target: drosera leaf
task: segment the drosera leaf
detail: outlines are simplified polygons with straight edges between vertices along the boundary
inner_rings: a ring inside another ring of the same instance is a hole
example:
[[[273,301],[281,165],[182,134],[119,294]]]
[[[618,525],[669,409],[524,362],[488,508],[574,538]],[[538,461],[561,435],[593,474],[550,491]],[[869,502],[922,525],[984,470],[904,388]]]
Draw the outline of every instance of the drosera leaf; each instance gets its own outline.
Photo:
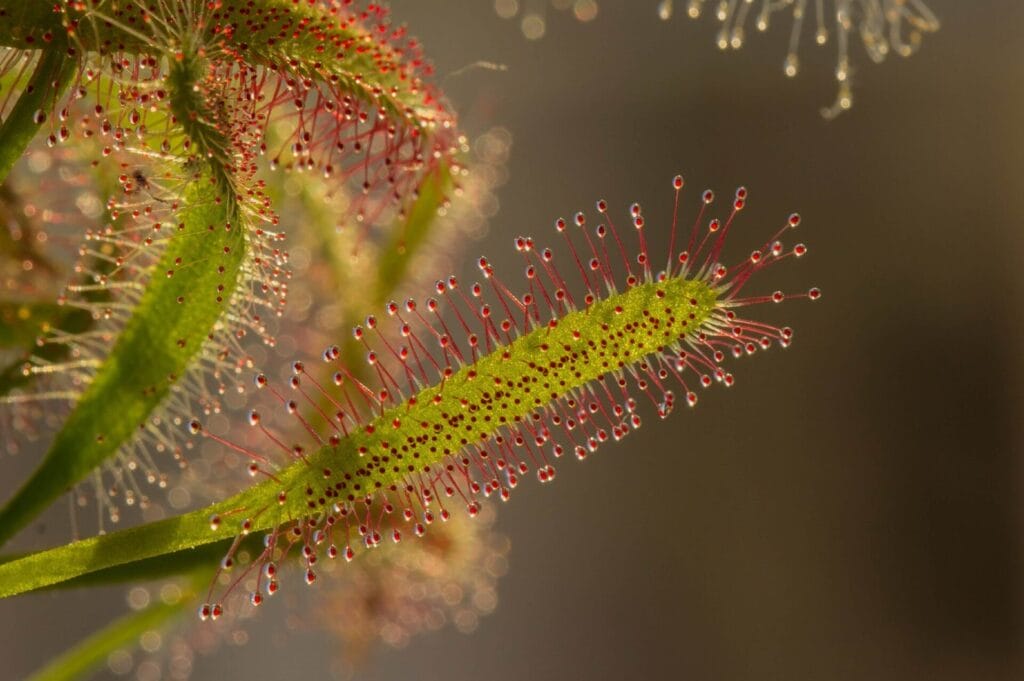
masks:
[[[553,462],[568,453],[582,461],[606,442],[620,440],[642,424],[636,395],[664,419],[677,403],[670,383],[682,385],[684,404],[696,405],[698,386],[733,385],[734,377],[721,366],[728,354],[737,357],[792,343],[792,330],[739,316],[736,311],[747,306],[821,297],[818,288],[795,294],[740,295],[751,277],[770,265],[806,254],[805,245],[785,246],[780,239],[801,222],[795,213],[761,247],[729,267],[719,262],[726,235],[749,198],[744,188],[737,190],[726,219],[705,219],[715,195],[705,190],[690,238],[677,234],[674,217],[667,255],[651,260],[642,210],[634,203],[628,217],[640,240],[634,257],[629,257],[603,201],[597,202],[602,224],[590,229],[584,214],[555,222],[568,250],[561,262],[575,268],[583,289],[572,292],[549,249],[539,249],[525,236],[514,240],[526,264],[527,292],[516,296],[484,257],[478,262],[484,281],[464,288],[454,276],[436,283],[436,298],[385,305],[398,328],[392,342],[372,316],[353,333],[365,346],[373,382],[359,383],[348,368],[337,364],[340,348],[329,347],[322,358],[337,368],[331,391],[314,380],[302,362],[293,363],[293,378],[280,388],[260,373],[255,384],[307,434],[305,443],[291,444],[254,409],[248,420],[265,447],[231,441],[192,420],[189,430],[219,442],[250,461],[250,472],[267,476],[262,482],[206,509],[19,558],[0,566],[0,597],[18,594],[131,563],[234,538],[224,564],[251,535],[265,532],[262,552],[233,583],[258,567],[257,588],[272,594],[279,588],[272,565],[295,550],[306,559],[306,582],[314,582],[319,558],[353,557],[353,545],[367,549],[421,535],[460,506],[475,517],[485,496],[506,500],[521,478],[532,472],[543,483],[555,479]],[[322,430],[311,429],[302,411],[317,408],[323,395],[336,411]],[[586,247],[577,249],[569,232],[582,232]],[[208,602],[200,611],[214,616],[222,606]],[[684,183],[679,176],[674,180],[677,202]]]
[[[71,82],[77,69],[77,62],[68,52],[67,46],[61,41],[41,51],[32,74],[20,93],[17,101],[0,124],[0,183],[3,183],[12,168],[41,127],[52,115],[56,105]],[[0,23],[4,22],[0,15]]]
[[[0,0],[0,45],[25,50],[41,44],[45,36],[65,32],[87,65],[93,56],[127,55],[124,73],[150,68],[155,54],[175,60],[179,55],[204,54],[217,81],[241,86],[240,97],[229,106],[248,109],[254,127],[281,144],[260,149],[273,167],[316,173],[362,185],[353,204],[353,219],[368,225],[387,223],[387,212],[402,212],[422,174],[456,153],[460,144],[455,119],[439,91],[427,79],[433,73],[417,41],[391,22],[388,10],[376,2],[361,10],[341,1],[302,3],[286,0],[195,2],[121,5],[62,3],[46,12],[25,8],[10,0]],[[129,128],[140,124],[125,120],[115,122]],[[135,110],[145,119],[145,106]]]
[[[66,3],[39,10],[0,0],[0,45],[28,51],[66,38],[80,59],[73,94],[62,103],[60,128],[52,130],[47,142],[56,145],[74,134],[101,139],[103,157],[125,151],[125,139],[140,138],[134,152],[144,158],[174,159],[203,166],[218,194],[224,213],[205,225],[235,225],[234,243],[207,242],[207,250],[170,247],[151,271],[201,283],[200,270],[217,268],[219,303],[233,299],[248,242],[242,235],[247,218],[271,213],[260,192],[239,179],[256,171],[258,155],[271,155],[265,141],[272,125],[292,151],[272,155],[271,164],[353,181],[361,186],[353,218],[366,225],[404,215],[411,194],[424,175],[456,168],[453,160],[463,143],[438,92],[423,79],[429,72],[416,42],[389,23],[386,11],[374,4],[361,13],[339,4],[305,4],[273,0],[255,6],[260,20],[254,21],[253,6],[247,2],[132,4],[120,6]],[[146,293],[109,357],[90,357],[75,366],[77,383],[89,384],[40,469],[0,513],[0,544],[14,534],[60,493],[151,426],[145,422],[197,357],[201,343],[227,314],[209,315],[181,303],[191,291],[161,284],[158,276],[150,276]],[[149,206],[169,201],[152,190],[150,179],[126,166],[120,181],[127,194],[150,194]],[[175,335],[152,337],[145,324],[173,311],[188,310],[181,327],[156,327]],[[117,355],[131,349],[137,359],[147,342],[158,359],[137,373]],[[159,139],[151,130],[181,130],[188,140]],[[183,231],[175,241],[197,240],[198,233],[176,218]],[[120,514],[104,493],[96,496],[114,521]],[[249,197],[252,216],[235,208],[236,195]],[[164,480],[159,468],[144,462],[149,480]],[[128,505],[146,495],[128,488],[123,492]],[[262,321],[254,315],[246,323],[262,334]],[[119,379],[130,374],[139,380],[122,386]],[[186,194],[181,203],[186,211],[194,199]],[[159,351],[166,343],[174,343],[179,350]],[[252,262],[268,262],[254,252]]]
[[[53,346],[34,354],[32,371],[55,375],[66,369],[76,372],[69,382],[87,385],[40,467],[1,512],[0,542],[9,538],[58,495],[140,439],[157,421],[149,418],[183,377],[211,364],[220,369],[238,348],[235,339],[252,328],[263,337],[263,322],[247,308],[259,295],[242,289],[242,283],[271,287],[258,270],[275,266],[276,257],[249,258],[249,250],[276,236],[261,227],[273,218],[257,188],[247,184],[255,168],[241,162],[256,149],[251,136],[237,130],[242,116],[224,106],[218,83],[209,82],[209,65],[198,50],[183,52],[162,73],[155,58],[142,58],[135,82],[93,74],[99,93],[117,90],[120,96],[97,104],[82,121],[84,138],[113,135],[115,144],[102,146],[101,158],[121,159],[117,190],[124,200],[107,202],[108,226],[86,234],[86,251],[96,262],[87,281],[67,287],[77,295],[76,305],[113,322],[94,332],[92,337],[117,338],[111,350],[92,342],[75,346],[77,358],[63,367],[55,354],[77,343],[74,329],[60,329]],[[107,493],[119,487],[128,506],[147,498],[121,471],[114,471],[115,482],[96,496],[115,522],[119,512]],[[164,103],[163,119],[154,114],[147,119],[160,133],[148,136],[139,106],[152,100]],[[132,123],[139,142],[128,145],[103,112],[118,122]],[[144,456],[146,480],[162,483],[164,475]],[[140,291],[109,302],[103,294],[118,290]],[[74,397],[72,391],[55,391],[41,397]],[[73,100],[86,98],[84,86],[78,86]],[[130,225],[109,226],[126,217]]]
[[[245,254],[245,232],[237,223],[232,201],[225,200],[222,188],[208,173],[186,187],[178,234],[169,243],[155,271],[172,275],[155,274],[126,327],[54,441],[39,467],[0,512],[0,543],[11,537],[50,503],[115,453],[138,429],[190,363],[223,312],[236,284]]]
[[[275,133],[262,150],[273,168],[319,174],[327,180],[345,178],[356,188],[350,210],[352,218],[362,225],[385,224],[395,218],[401,222],[424,178],[458,166],[456,157],[465,141],[458,135],[454,117],[439,91],[426,78],[433,73],[416,40],[408,36],[404,27],[392,25],[388,10],[380,3],[370,3],[361,11],[341,2],[306,4],[274,0],[254,6],[237,0],[226,0],[207,16],[206,24],[229,65],[240,60],[252,66],[255,74],[273,74],[279,84],[272,89],[268,86],[255,112]]]

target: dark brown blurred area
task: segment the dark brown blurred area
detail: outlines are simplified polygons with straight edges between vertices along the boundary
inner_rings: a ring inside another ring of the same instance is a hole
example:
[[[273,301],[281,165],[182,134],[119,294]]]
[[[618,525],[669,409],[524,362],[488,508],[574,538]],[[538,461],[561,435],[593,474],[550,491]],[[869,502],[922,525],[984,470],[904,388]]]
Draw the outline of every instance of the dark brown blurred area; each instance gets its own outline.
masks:
[[[927,0],[944,24],[913,57],[872,65],[859,45],[853,46],[855,107],[830,123],[817,113],[834,98],[833,47],[802,49],[803,72],[794,80],[782,76],[787,29],[752,36],[742,51],[722,53],[714,45],[715,23],[657,19],[654,1],[600,0],[598,17],[587,24],[550,9],[544,39],[526,41],[516,20],[499,20],[490,1],[467,3],[394,0],[393,9],[423,41],[469,132],[503,124],[514,136],[509,177],[489,239],[467,252],[465,276],[479,253],[516,272],[511,239],[524,232],[549,242],[551,221],[606,198],[623,216],[630,201],[642,201],[651,233],[667,229],[672,199],[670,180],[678,172],[687,177],[687,217],[704,186],[726,196],[743,183],[751,195],[731,245],[742,257],[796,208],[810,255],[760,276],[762,290],[823,288],[819,304],[787,303],[763,314],[797,329],[793,347],[735,361],[736,387],[705,392],[698,407],[660,422],[648,412],[641,432],[579,464],[565,462],[554,485],[526,484],[500,512],[498,526],[512,538],[511,571],[499,585],[500,604],[471,637],[448,631],[419,638],[399,653],[383,649],[359,679],[684,679],[688,681],[788,679],[1024,679],[1024,457],[1024,4],[1002,0]],[[3,656],[19,676],[80,636],[124,601],[119,592],[34,597],[0,605]],[[197,661],[194,679],[320,679],[328,676],[330,641],[312,634],[277,643],[272,616],[246,646]],[[479,60],[506,65],[506,70],[459,69]]]

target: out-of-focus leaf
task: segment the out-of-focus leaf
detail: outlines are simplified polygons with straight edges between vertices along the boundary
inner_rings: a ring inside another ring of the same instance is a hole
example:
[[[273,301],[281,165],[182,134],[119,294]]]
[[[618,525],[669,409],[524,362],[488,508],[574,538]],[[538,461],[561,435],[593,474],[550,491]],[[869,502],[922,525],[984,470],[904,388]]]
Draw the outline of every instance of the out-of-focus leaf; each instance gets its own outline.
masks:
[[[26,681],[73,681],[87,676],[108,659],[109,655],[119,649],[136,646],[140,637],[146,632],[166,626],[169,622],[183,613],[194,594],[193,588],[187,588],[174,600],[169,602],[159,601],[137,611],[130,612],[117,619],[52,660],[47,665],[30,676]]]

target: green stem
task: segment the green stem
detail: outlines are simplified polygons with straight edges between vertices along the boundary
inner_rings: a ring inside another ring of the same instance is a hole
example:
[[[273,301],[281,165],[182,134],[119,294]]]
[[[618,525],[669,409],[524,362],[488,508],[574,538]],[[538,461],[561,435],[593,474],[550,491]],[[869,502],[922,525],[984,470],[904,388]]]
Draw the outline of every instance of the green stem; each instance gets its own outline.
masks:
[[[288,486],[304,474],[303,467],[294,465],[279,475],[278,481],[268,480],[213,506],[141,526],[85,539],[57,548],[34,553],[0,564],[0,598],[19,594],[59,584],[81,576],[173,553],[187,554],[193,549],[236,536],[241,518],[239,513],[276,496],[281,484]],[[256,524],[256,530],[263,530],[283,519],[280,512],[268,509]],[[211,530],[210,517],[214,515],[224,516],[225,522]]]

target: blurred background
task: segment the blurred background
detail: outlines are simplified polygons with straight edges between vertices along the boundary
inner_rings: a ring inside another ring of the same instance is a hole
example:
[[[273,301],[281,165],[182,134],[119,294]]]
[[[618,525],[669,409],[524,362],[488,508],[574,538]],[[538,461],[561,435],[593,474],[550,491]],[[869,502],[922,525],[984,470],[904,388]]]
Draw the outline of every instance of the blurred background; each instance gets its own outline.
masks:
[[[480,253],[517,272],[511,240],[524,232],[551,243],[551,222],[605,198],[621,217],[632,200],[643,204],[652,240],[663,247],[672,207],[671,177],[680,172],[687,180],[683,215],[691,216],[699,190],[713,187],[723,198],[743,183],[751,195],[731,244],[733,256],[743,257],[796,209],[810,256],[759,276],[763,291],[823,288],[821,303],[791,302],[757,314],[796,329],[794,347],[731,363],[737,386],[703,392],[700,405],[659,423],[649,412],[640,432],[578,464],[563,463],[555,485],[524,484],[497,516],[497,529],[511,540],[508,574],[497,584],[499,606],[468,636],[450,628],[416,638],[400,651],[377,647],[356,674],[362,679],[563,679],[681,678],[689,681],[765,679],[1018,679],[1024,677],[1024,276],[1024,55],[1024,4],[993,0],[927,0],[943,24],[914,57],[872,64],[858,42],[851,46],[855,106],[831,122],[818,112],[834,100],[834,42],[818,48],[805,39],[798,78],[783,76],[788,19],[737,51],[719,52],[713,18],[689,21],[678,4],[672,20],[660,20],[655,1],[602,0],[562,11],[538,1],[451,3],[393,0],[393,13],[420,37],[470,136],[501,125],[513,139],[498,211],[485,238],[471,246],[459,271],[471,278]],[[4,678],[19,678],[125,607],[123,590],[36,596],[0,602]],[[247,644],[195,659],[193,679],[321,679],[336,672],[331,637],[319,631],[290,632],[284,609],[268,609],[248,627]],[[30,457],[4,460],[3,495],[30,469]],[[39,544],[61,542],[66,529],[39,526]],[[127,678],[108,668],[98,678]]]

